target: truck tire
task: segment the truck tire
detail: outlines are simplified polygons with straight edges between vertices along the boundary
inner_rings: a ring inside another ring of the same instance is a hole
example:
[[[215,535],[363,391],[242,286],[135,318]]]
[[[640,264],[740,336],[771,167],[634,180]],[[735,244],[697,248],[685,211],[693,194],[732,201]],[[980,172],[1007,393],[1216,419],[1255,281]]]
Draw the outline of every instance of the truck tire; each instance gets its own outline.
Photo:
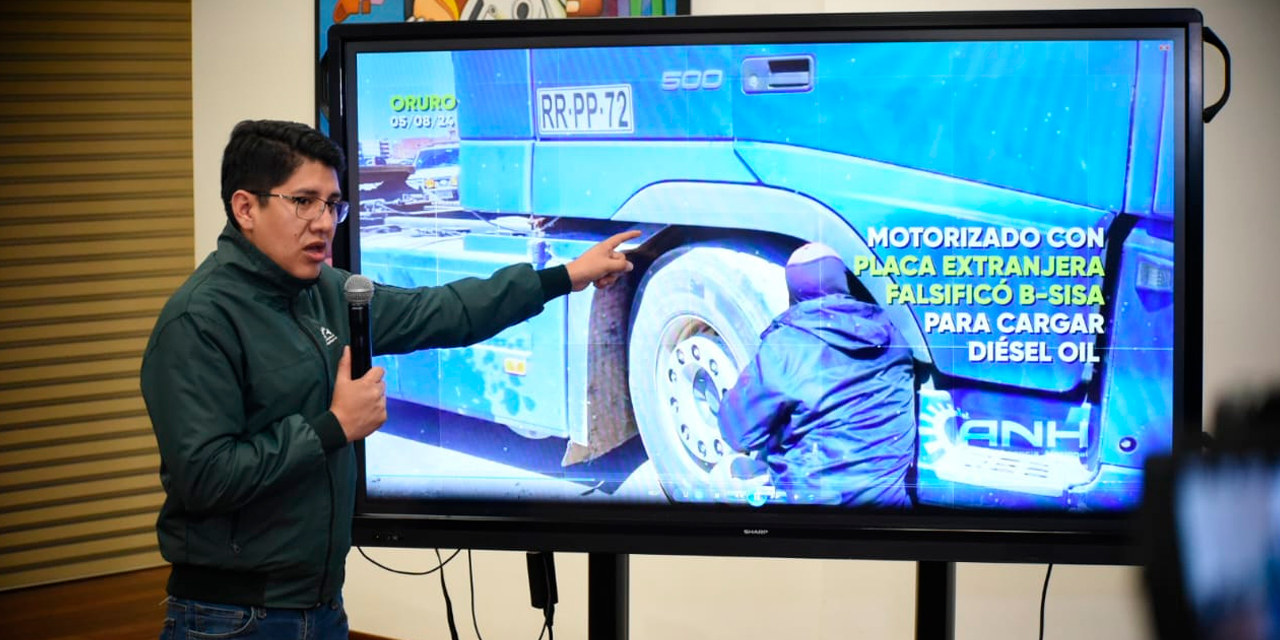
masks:
[[[735,382],[742,366],[757,352],[760,334],[788,304],[782,257],[770,251],[749,252],[711,243],[679,247],[661,256],[646,273],[638,289],[633,309],[628,359],[630,389],[638,430],[665,493],[674,502],[718,501],[710,474],[715,465],[736,455],[723,440],[717,422],[720,398]]]

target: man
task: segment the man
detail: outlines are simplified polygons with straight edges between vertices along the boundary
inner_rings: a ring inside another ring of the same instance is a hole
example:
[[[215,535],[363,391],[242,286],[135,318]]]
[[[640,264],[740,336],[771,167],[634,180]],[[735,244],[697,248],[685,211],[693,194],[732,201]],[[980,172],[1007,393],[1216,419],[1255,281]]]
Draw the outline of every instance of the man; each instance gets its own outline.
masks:
[[[878,306],[860,301],[850,295],[845,265],[834,251],[818,242],[802,246],[790,256],[785,272],[792,303],[762,334],[760,347],[721,402],[717,421],[728,445],[741,452],[758,452],[776,491],[788,493],[788,502],[893,508],[910,507],[906,480],[916,449],[915,390],[913,359],[904,339]],[[752,466],[738,457],[729,472],[739,478]]]
[[[330,140],[304,124],[246,120],[235,127],[223,156],[221,194],[228,221],[216,248],[162,309],[143,358],[140,383],[161,453],[161,477],[167,496],[157,522],[161,553],[172,565],[165,637],[186,637],[187,632],[242,638],[300,638],[303,629],[324,631],[306,638],[347,638],[347,623],[341,600],[345,559],[350,547],[356,472],[352,443],[376,431],[387,418],[383,368],[375,367],[359,378],[351,378],[347,308],[342,288],[349,274],[325,264],[336,226],[346,217],[338,180],[343,154]],[[487,280],[466,279],[441,287],[414,289],[376,285],[372,322],[373,345],[380,354],[473,344],[540,312],[547,301],[592,284],[606,287],[632,268],[616,247],[639,234],[621,233],[593,247],[568,265],[537,271],[525,263],[504,268]]]

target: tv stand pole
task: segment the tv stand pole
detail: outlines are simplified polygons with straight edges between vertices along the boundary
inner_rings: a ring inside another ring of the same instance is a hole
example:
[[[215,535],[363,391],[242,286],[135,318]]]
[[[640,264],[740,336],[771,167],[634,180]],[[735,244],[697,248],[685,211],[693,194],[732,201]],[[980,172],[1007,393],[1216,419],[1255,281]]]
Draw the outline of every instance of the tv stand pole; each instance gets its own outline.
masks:
[[[917,640],[954,640],[955,620],[955,563],[942,561],[919,561],[917,565],[916,615],[915,636]]]
[[[625,554],[589,553],[588,558],[588,640],[629,640],[629,556]]]

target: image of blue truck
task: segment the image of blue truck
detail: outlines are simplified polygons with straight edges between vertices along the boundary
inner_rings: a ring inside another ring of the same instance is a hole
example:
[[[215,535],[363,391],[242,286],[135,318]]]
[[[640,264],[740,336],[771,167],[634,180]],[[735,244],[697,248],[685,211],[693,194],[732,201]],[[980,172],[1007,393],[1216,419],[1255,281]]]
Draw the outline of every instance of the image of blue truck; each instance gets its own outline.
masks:
[[[504,425],[524,437],[565,439],[564,467],[593,460],[638,436],[668,501],[711,501],[722,466],[745,455],[726,444],[717,423],[717,408],[772,320],[789,305],[783,267],[792,249],[818,241],[843,258],[855,296],[881,306],[909,345],[916,363],[918,449],[912,478],[917,503],[962,508],[1117,510],[1138,504],[1144,458],[1170,450],[1172,437],[1174,221],[1176,193],[1172,47],[1167,41],[1052,41],[744,44],[464,51],[378,51],[357,55],[358,135],[361,151],[359,269],[376,281],[401,286],[439,285],[522,261],[540,268],[567,263],[597,241],[626,229],[644,232],[627,250],[637,269],[618,285],[553,300],[542,314],[473,347],[380,357],[390,398]],[[419,157],[450,157],[445,197],[436,181],[405,179],[431,170]],[[399,189],[381,183],[395,173]]]

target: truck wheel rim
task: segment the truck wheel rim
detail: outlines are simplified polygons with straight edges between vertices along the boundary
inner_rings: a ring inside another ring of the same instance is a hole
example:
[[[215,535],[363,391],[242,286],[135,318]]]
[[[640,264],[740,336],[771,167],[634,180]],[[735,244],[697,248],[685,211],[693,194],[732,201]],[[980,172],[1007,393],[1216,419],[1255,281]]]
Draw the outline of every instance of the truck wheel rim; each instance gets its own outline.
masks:
[[[717,419],[722,396],[732,385],[738,374],[738,364],[718,332],[701,318],[686,316],[674,319],[663,333],[656,375],[662,409],[670,429],[692,459],[708,470],[731,452],[721,435]]]

